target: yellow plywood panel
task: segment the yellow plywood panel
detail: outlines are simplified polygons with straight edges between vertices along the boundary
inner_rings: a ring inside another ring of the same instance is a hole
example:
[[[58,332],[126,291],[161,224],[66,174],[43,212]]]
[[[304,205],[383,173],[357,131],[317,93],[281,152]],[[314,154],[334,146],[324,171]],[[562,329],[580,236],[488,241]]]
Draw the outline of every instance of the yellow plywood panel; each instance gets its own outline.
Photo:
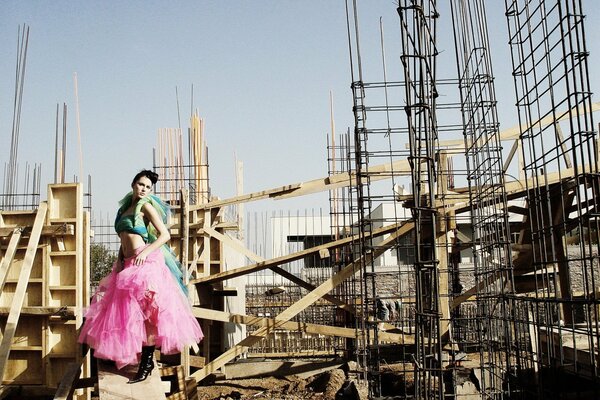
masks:
[[[3,379],[3,383],[23,384],[43,384],[43,373],[41,351],[12,351],[8,359]]]
[[[31,306],[42,306],[42,282],[29,282],[25,295],[23,305],[24,307]],[[17,282],[7,282],[4,287],[3,291],[0,295],[0,307],[10,307],[12,303],[15,293],[17,286]]]
[[[43,342],[42,335],[45,324],[45,317],[29,316],[22,315],[19,320],[12,342],[12,346],[19,347],[41,347]],[[0,329],[3,334],[7,320],[7,316],[0,317]]]
[[[50,323],[48,326],[48,353],[51,355],[69,355],[76,356],[78,347],[76,330],[74,324],[64,323]]]
[[[76,292],[74,287],[72,288],[50,288],[50,293],[48,301],[49,302],[48,306],[52,307],[56,307],[71,306],[75,307]]]
[[[69,254],[65,255],[51,255],[49,259],[48,272],[48,283],[50,287],[55,286],[76,285],[76,259],[75,254]]]
[[[48,362],[48,379],[47,383],[46,383],[48,387],[56,388],[65,374],[68,370],[71,363],[72,363],[76,360],[70,357],[58,358],[49,357]]]
[[[3,211],[0,226],[4,227],[25,226],[32,226],[35,219],[36,211],[26,210],[28,211]]]
[[[26,253],[26,249],[22,248],[23,249],[17,249],[14,257],[9,269],[7,277],[7,281],[16,281],[19,277],[23,262]],[[32,267],[30,278],[33,279],[41,279],[43,275],[44,259],[44,253],[43,248],[37,251],[35,255]]]
[[[80,205],[80,199],[81,195],[80,190],[80,185],[76,184],[64,184],[62,185],[49,185],[48,197],[49,209],[50,213],[48,218],[53,219],[60,219],[77,218]]]

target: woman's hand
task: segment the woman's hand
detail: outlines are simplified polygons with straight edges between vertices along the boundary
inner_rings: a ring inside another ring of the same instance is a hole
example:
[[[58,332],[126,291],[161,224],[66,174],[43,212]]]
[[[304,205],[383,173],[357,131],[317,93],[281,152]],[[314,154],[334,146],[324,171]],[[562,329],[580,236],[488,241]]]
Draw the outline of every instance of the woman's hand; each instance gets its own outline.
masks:
[[[147,254],[146,250],[141,251],[136,257],[134,261],[134,264],[138,266],[144,264],[146,260],[147,256]]]

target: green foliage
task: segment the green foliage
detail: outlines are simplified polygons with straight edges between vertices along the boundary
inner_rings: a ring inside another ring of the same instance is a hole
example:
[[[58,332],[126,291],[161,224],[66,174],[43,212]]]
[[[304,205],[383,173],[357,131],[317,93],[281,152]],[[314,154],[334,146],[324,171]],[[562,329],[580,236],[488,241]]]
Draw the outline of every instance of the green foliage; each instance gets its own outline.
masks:
[[[109,274],[117,257],[115,253],[102,244],[95,244],[91,244],[91,257],[90,261],[91,265],[91,281],[92,285],[96,285],[102,278]]]

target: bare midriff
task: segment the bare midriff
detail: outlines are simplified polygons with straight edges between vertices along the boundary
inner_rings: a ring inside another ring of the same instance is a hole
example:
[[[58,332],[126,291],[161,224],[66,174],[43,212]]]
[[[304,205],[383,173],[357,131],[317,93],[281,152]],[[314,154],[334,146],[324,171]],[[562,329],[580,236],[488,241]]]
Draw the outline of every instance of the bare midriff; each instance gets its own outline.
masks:
[[[126,258],[131,257],[135,254],[135,249],[142,247],[146,244],[143,239],[140,235],[133,233],[128,232],[124,231],[119,234],[121,243],[121,247],[123,252],[123,256]]]

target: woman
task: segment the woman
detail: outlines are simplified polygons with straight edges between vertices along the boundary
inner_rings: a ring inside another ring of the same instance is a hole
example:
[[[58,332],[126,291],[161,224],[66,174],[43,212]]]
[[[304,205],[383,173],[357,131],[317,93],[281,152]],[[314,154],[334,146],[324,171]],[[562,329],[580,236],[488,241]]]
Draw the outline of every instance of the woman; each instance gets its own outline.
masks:
[[[118,259],[113,266],[111,273],[101,281],[89,307],[78,341],[88,343],[97,358],[114,360],[118,369],[129,364],[140,363],[136,375],[127,383],[133,383],[145,380],[154,368],[153,355],[155,347],[160,347],[163,354],[173,354],[181,351],[184,346],[200,342],[203,337],[201,329],[192,312],[177,260],[167,244],[171,236],[165,225],[168,208],[158,197],[150,193],[159,176],[150,170],[142,170],[132,180],[132,191],[121,200],[115,223],[115,227],[121,242]]]

